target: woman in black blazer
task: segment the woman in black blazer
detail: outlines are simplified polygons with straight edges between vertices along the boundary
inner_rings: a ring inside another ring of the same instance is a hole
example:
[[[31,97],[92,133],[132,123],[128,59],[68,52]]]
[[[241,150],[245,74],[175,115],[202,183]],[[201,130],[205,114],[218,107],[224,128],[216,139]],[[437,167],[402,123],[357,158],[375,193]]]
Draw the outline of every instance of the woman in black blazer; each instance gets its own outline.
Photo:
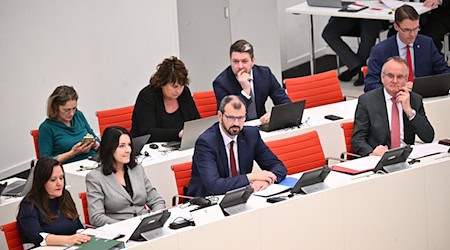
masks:
[[[151,134],[149,142],[174,141],[180,141],[183,135],[183,126],[185,121],[199,119],[200,116],[187,85],[189,84],[188,72],[183,62],[175,57],[166,58],[157,68],[157,72],[150,78],[150,84],[140,91],[133,110],[131,135],[135,137],[147,134]]]

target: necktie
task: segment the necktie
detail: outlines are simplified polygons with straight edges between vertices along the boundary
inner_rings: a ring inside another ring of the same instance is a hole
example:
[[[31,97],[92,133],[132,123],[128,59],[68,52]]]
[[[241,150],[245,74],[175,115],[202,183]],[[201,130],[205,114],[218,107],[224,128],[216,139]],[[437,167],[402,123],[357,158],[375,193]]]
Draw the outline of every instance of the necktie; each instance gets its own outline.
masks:
[[[397,106],[396,99],[394,98],[392,98],[392,102],[391,119],[391,149],[400,147],[400,129],[399,112]]]
[[[252,88],[250,92],[251,100],[251,101],[248,108],[247,112],[247,116],[248,120],[251,120],[259,118],[257,116],[256,109],[255,98],[253,89]]]
[[[234,177],[238,175],[237,172],[236,162],[235,160],[234,151],[233,149],[234,141],[231,141],[230,144],[230,164],[231,172],[231,176]]]
[[[406,58],[408,66],[409,72],[408,81],[411,81],[411,83],[414,79],[414,74],[412,65],[412,61],[410,49],[409,45],[406,45]]]

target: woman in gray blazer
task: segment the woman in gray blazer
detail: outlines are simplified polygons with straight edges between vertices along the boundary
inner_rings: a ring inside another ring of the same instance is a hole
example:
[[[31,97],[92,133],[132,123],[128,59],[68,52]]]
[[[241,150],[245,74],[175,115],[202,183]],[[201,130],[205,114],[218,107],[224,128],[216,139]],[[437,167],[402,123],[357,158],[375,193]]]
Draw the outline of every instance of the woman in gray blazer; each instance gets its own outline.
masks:
[[[101,226],[134,217],[149,212],[148,209],[153,211],[165,208],[165,202],[152,185],[146,176],[142,166],[136,163],[135,154],[132,150],[132,143],[130,134],[125,128],[114,126],[106,128],[103,134],[99,152],[100,167],[90,172],[86,177],[87,198],[90,221],[93,226]]]

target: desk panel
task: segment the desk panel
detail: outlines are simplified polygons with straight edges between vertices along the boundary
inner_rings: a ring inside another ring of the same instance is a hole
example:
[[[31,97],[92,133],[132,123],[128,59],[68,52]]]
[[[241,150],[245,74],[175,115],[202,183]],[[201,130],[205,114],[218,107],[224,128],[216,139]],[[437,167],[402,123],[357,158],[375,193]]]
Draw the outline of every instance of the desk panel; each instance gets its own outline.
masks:
[[[336,250],[345,249],[343,240],[344,236],[342,215],[341,191],[337,189],[332,189],[308,195],[295,197],[288,201],[280,202],[266,208],[261,211],[261,238],[263,250],[276,249],[331,249]]]
[[[423,167],[425,170],[425,188],[427,212],[426,214],[428,227],[428,245],[429,249],[440,250],[445,250],[450,249],[450,239],[449,235],[450,229],[450,187],[449,183],[450,177],[450,162],[446,162],[436,163]]]
[[[345,237],[345,245],[348,250],[372,249],[376,250],[381,249],[416,249],[418,250],[427,249],[427,235],[426,211],[424,183],[424,168],[417,168],[381,176],[370,177],[366,181],[343,187],[343,214]]]

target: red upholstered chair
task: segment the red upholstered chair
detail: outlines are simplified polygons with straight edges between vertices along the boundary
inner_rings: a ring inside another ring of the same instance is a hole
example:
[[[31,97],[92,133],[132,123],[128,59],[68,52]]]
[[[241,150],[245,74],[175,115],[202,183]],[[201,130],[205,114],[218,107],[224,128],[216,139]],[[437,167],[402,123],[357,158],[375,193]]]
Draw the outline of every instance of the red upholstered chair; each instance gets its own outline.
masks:
[[[292,101],[306,100],[305,108],[309,108],[333,103],[344,101],[345,99],[343,95],[339,81],[335,70],[330,70],[330,71],[308,76],[293,78],[288,78],[284,80],[284,82],[287,92],[287,94]]]
[[[9,250],[23,250],[22,242],[20,236],[20,234],[17,223],[16,221],[9,223],[1,226],[1,230],[4,232],[7,245]]]
[[[82,203],[82,207],[86,225],[90,225],[90,223],[88,211],[88,206],[87,201],[86,192],[81,192],[80,194],[79,192],[79,197]]]
[[[191,178],[191,172],[192,162],[185,162],[187,163],[176,164],[171,166],[171,168],[174,173],[175,178],[177,187],[178,195],[184,196],[187,189],[187,187]],[[176,200],[177,196],[174,196],[172,201],[172,205],[176,205],[177,204]],[[184,202],[184,198],[180,198],[178,203],[180,203]]]
[[[98,111],[96,113],[98,120],[100,132],[100,137],[103,133],[103,132],[107,127],[112,126],[119,126],[123,127],[129,131],[131,130],[132,122],[132,115],[134,107],[134,105],[131,106],[129,106],[120,108]]]
[[[204,92],[197,92],[193,93],[193,98],[198,111],[202,119],[203,118],[213,116],[217,114],[217,105],[216,98],[214,92],[215,91],[206,91]]]
[[[341,153],[341,159],[345,159],[349,160],[353,158],[357,158],[362,157],[358,155],[353,153],[352,147],[351,144],[351,139],[353,134],[354,122],[352,121],[353,122],[349,122],[341,123],[341,127],[343,130],[346,147],[346,152]]]
[[[40,159],[40,155],[39,148],[38,140],[39,130],[31,130],[30,133],[32,135],[34,144],[35,151],[36,157],[36,159]]]
[[[288,171],[288,175],[321,167],[327,164],[327,161],[324,155],[320,140],[317,131],[312,131],[307,133],[287,138],[268,142],[266,144],[272,151],[285,165]]]

